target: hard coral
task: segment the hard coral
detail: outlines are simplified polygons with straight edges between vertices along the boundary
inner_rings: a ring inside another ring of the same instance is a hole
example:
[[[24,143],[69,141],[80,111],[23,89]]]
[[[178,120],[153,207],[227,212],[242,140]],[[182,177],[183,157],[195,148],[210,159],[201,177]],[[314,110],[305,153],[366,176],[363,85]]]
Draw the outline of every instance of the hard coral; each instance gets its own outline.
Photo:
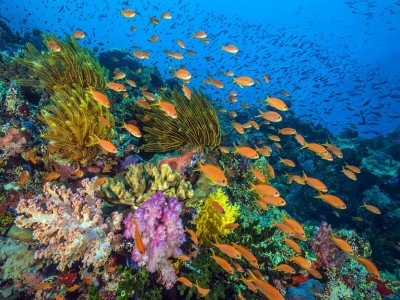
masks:
[[[157,192],[138,209],[136,210],[134,214],[143,244],[146,253],[142,254],[136,247],[132,253],[132,259],[141,266],[145,266],[149,272],[159,271],[161,275],[160,278],[164,286],[168,289],[172,287],[176,280],[176,275],[172,263],[168,260],[170,257],[182,254],[180,247],[185,240],[184,230],[180,216],[182,208],[176,197],[167,199],[162,192]],[[126,227],[124,234],[126,238],[135,238],[135,225],[133,221],[133,216],[130,214],[123,220]]]
[[[138,116],[144,124],[144,137],[145,141],[144,150],[148,152],[164,152],[176,150],[180,150],[184,148],[194,148],[197,150],[203,150],[207,146],[213,148],[219,146],[221,139],[221,130],[217,115],[212,105],[201,92],[193,92],[190,102],[179,91],[175,90],[172,93],[172,97],[178,116],[176,119],[172,118],[164,113],[158,106],[151,106],[151,109],[146,111],[146,116]]]
[[[195,224],[197,229],[196,234],[198,238],[200,243],[210,243],[214,242],[220,238],[220,237],[228,234],[230,230],[224,228],[225,225],[231,223],[235,222],[235,218],[238,216],[239,206],[235,205],[230,205],[228,197],[223,193],[222,189],[218,189],[215,193],[209,195],[205,201],[199,213],[199,217],[196,219]],[[225,213],[221,215],[215,208],[213,202],[218,203],[223,209]]]
[[[87,179],[82,181],[82,187],[77,189],[75,193],[63,186],[59,188],[49,183],[44,185],[43,193],[31,199],[21,199],[17,207],[17,211],[20,215],[16,218],[16,224],[23,228],[34,228],[33,237],[45,247],[35,251],[35,258],[48,258],[58,263],[58,269],[63,270],[67,267],[71,267],[75,261],[82,260],[84,265],[100,266],[105,263],[112,249],[112,242],[116,231],[120,229],[120,224],[123,216],[116,211],[105,221],[102,215],[103,201],[94,195],[100,188],[94,183],[96,176],[91,182]]]
[[[184,200],[192,197],[194,192],[193,191],[190,182],[184,180],[179,172],[175,171],[172,171],[170,166],[165,164],[161,165],[160,169],[149,163],[129,165],[128,172],[122,176],[121,175],[114,178],[108,178],[102,186],[103,191],[107,196],[109,201],[113,203],[131,205],[139,205],[150,198],[156,191],[161,191],[168,197],[175,197],[180,200]]]

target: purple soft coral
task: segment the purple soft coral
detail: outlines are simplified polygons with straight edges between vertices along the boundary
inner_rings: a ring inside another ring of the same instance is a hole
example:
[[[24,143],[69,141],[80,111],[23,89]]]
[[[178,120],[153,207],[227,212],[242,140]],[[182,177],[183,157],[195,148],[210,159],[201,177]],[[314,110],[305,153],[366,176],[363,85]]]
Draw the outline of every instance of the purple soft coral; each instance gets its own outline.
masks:
[[[136,210],[134,214],[145,250],[144,256],[135,247],[132,253],[132,258],[140,266],[145,266],[149,272],[161,271],[161,281],[167,289],[171,288],[176,281],[176,276],[173,266],[167,259],[173,256],[182,254],[180,247],[185,240],[183,225],[179,216],[183,208],[175,197],[167,199],[160,191],[156,193],[138,209]],[[126,238],[131,239],[135,237],[135,226],[133,220],[133,216],[130,214],[123,220],[126,227],[124,234]]]

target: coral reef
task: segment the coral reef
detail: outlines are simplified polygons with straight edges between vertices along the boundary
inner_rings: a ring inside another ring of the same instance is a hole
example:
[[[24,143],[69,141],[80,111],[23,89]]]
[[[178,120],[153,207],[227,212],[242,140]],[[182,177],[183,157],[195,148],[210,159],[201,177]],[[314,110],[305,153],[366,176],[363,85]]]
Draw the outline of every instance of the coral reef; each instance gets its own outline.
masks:
[[[196,234],[198,238],[200,243],[212,243],[231,232],[231,230],[225,228],[225,225],[236,222],[235,220],[239,213],[239,206],[229,204],[229,200],[228,198],[221,189],[217,189],[215,193],[209,194],[202,207],[199,213],[199,217],[195,220],[196,230]],[[224,215],[218,212],[215,207],[215,201],[224,211]]]
[[[144,115],[138,116],[144,124],[143,129],[145,133],[144,136],[145,142],[143,149],[147,152],[164,152],[178,150],[185,148],[191,149],[202,150],[207,146],[214,148],[220,144],[221,136],[221,131],[216,112],[211,104],[201,92],[193,92],[190,102],[179,91],[175,90],[172,93],[172,97],[178,117],[175,119],[168,116],[158,106],[152,106],[151,109],[146,111],[146,119]]]
[[[106,221],[102,215],[103,202],[95,195],[100,189],[94,182],[96,177],[91,181],[85,178],[82,182],[82,187],[77,189],[75,193],[63,186],[59,188],[48,183],[43,186],[43,193],[31,199],[21,199],[17,207],[18,216],[15,223],[21,228],[34,228],[33,237],[44,247],[35,251],[35,258],[46,258],[58,263],[58,269],[63,270],[67,267],[71,267],[74,262],[82,260],[84,266],[90,265],[97,266],[103,265],[111,252],[114,233],[119,230],[122,219],[122,215],[115,211]]]
[[[15,128],[10,128],[4,132],[5,134],[4,136],[0,138],[0,150],[1,150],[7,153],[7,155],[11,156],[15,156],[25,151],[28,143],[31,137],[30,133],[25,131],[23,132],[19,130],[21,129]]]
[[[314,296],[319,293],[323,293],[324,289],[324,288],[323,284],[318,281],[314,279],[310,279],[305,282],[301,283],[298,287],[291,286],[288,290],[285,299],[290,300],[313,300],[318,299]]]
[[[29,244],[24,243],[13,240],[9,238],[0,238],[0,260],[2,263],[2,275],[4,279],[20,279],[21,274],[25,272],[31,268],[35,266],[38,271],[41,268],[43,264],[40,262],[34,259],[34,251],[30,249]]]
[[[133,206],[138,205],[149,199],[157,191],[162,191],[166,197],[175,197],[181,200],[190,199],[194,194],[190,182],[184,180],[178,171],[172,171],[170,166],[166,164],[161,165],[159,169],[155,166],[149,163],[140,163],[142,164],[129,165],[127,173],[122,173],[113,178],[108,178],[102,186],[102,190],[108,198],[107,200],[112,203],[119,204],[124,204]]]
[[[145,266],[149,272],[159,271],[162,284],[168,289],[172,287],[176,280],[176,276],[173,265],[168,260],[170,257],[182,254],[180,247],[185,240],[184,230],[180,216],[182,208],[176,197],[167,199],[160,191],[156,193],[139,208],[134,212],[134,218],[131,213],[125,218],[124,222],[126,229],[123,235],[129,239],[135,239],[135,230],[139,230],[145,253],[142,253],[135,247],[132,252],[132,258],[140,266]]]

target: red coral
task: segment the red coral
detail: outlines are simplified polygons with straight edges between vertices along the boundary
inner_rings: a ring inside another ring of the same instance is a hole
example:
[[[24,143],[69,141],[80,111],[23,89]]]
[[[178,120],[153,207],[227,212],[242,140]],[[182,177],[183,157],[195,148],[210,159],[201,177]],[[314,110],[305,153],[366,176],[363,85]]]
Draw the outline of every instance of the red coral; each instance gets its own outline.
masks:
[[[317,232],[316,236],[310,239],[310,244],[320,264],[323,268],[327,268],[340,267],[344,265],[347,258],[345,253],[339,250],[329,238],[329,237],[333,232],[331,227],[327,222],[322,222]]]
[[[77,277],[78,273],[66,273],[61,275],[60,275],[58,279],[58,284],[61,284],[70,285],[74,282]]]
[[[23,152],[26,151],[26,146],[31,137],[30,133],[26,131],[22,132],[17,128],[11,128],[5,135],[4,137],[0,138],[0,150],[2,150],[8,154],[10,156],[14,156]]]
[[[377,283],[377,290],[383,298],[385,296],[390,295],[394,292],[388,288],[387,285],[389,282],[390,284],[390,280],[382,281],[375,278],[371,276],[366,276],[366,282],[369,283],[372,281]]]

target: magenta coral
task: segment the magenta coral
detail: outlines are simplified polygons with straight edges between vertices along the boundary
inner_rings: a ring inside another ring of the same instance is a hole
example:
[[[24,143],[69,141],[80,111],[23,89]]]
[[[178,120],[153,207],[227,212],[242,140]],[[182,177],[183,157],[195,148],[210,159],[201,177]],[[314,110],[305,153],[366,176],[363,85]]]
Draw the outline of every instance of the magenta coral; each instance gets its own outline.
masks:
[[[179,216],[182,210],[182,207],[176,198],[171,198],[167,199],[162,192],[157,192],[137,210],[134,214],[145,250],[144,256],[137,249],[133,249],[132,258],[140,266],[145,266],[149,272],[159,271],[162,283],[168,289],[172,287],[176,281],[176,275],[172,264],[168,260],[170,257],[182,254],[180,247],[185,240],[183,225]],[[130,213],[124,220],[126,228],[124,235],[127,239],[135,239],[135,226],[133,221],[133,217]]]
[[[99,191],[99,186],[94,183],[97,177],[90,181],[86,178],[82,182],[82,187],[77,189],[75,193],[63,186],[59,188],[48,183],[43,186],[43,193],[31,199],[21,199],[17,207],[18,216],[15,222],[20,228],[34,228],[33,237],[46,247],[35,251],[35,258],[46,258],[58,263],[58,269],[63,271],[66,267],[70,267],[75,262],[82,259],[84,266],[92,265],[96,267],[103,265],[106,261],[112,249],[112,244],[116,231],[121,229],[122,215],[115,211],[105,222],[102,216],[103,201],[94,195]]]
[[[315,254],[318,259],[319,264],[324,268],[328,268],[337,267],[343,266],[346,262],[347,257],[345,253],[339,250],[330,239],[329,236],[333,234],[333,231],[330,225],[326,222],[322,222],[315,236],[310,239],[310,244]]]

